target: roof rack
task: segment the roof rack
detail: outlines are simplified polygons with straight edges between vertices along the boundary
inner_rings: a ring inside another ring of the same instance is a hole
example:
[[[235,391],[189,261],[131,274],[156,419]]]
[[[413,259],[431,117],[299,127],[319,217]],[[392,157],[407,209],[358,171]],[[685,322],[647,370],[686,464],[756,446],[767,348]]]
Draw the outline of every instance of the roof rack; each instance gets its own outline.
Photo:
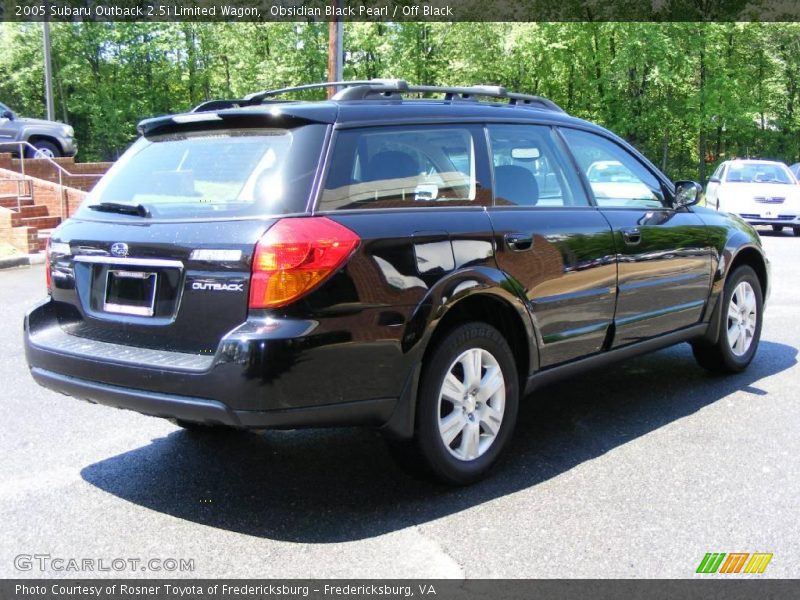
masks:
[[[365,80],[322,82],[262,91],[250,94],[239,100],[215,100],[203,103],[194,108],[192,112],[199,112],[262,104],[267,98],[292,92],[332,87],[343,88],[333,96],[332,100],[361,100],[379,98],[397,98],[404,94],[445,94],[445,101],[476,101],[478,97],[486,97],[507,99],[511,105],[526,105],[564,113],[560,106],[545,97],[510,92],[503,86],[481,85],[461,87],[417,85],[410,85],[407,81],[400,79],[373,79]]]

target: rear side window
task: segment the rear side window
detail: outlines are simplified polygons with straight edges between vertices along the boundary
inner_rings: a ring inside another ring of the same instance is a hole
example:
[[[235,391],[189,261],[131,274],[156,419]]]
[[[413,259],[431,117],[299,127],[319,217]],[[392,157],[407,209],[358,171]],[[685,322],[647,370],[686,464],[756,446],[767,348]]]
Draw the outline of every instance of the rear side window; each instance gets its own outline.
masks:
[[[552,138],[552,129],[546,126],[522,125],[490,125],[488,129],[491,147],[495,187],[495,204],[499,206],[512,205],[536,207],[588,206],[588,201],[573,170],[566,168],[562,156],[557,150]]]
[[[324,211],[333,210],[409,207],[434,207],[491,204],[489,189],[483,189],[477,175],[476,156],[482,130],[478,127],[441,126],[378,128],[343,130],[337,136],[319,209]]]
[[[598,207],[625,208],[660,208],[665,206],[663,192],[659,181],[638,159],[623,148],[607,138],[591,133],[563,127],[562,132],[579,166],[587,178]]]
[[[312,182],[317,168],[325,130],[325,125],[312,124],[292,129],[262,129],[181,133],[139,139],[123,156],[104,178],[81,207],[79,215],[85,217],[130,218],[96,210],[91,206],[103,203],[142,205],[156,218],[210,218],[228,216],[280,214],[305,211]]]

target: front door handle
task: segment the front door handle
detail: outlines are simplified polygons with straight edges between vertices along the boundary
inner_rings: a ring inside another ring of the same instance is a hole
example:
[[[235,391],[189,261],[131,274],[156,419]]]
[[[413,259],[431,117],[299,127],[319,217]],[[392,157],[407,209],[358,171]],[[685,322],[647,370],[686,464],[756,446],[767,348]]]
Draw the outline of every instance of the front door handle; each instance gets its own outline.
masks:
[[[521,233],[510,233],[505,235],[505,241],[511,250],[517,252],[529,251],[533,246],[533,238],[531,234]]]
[[[641,230],[637,227],[628,228],[622,229],[622,234],[624,242],[628,245],[638,245],[641,241]]]

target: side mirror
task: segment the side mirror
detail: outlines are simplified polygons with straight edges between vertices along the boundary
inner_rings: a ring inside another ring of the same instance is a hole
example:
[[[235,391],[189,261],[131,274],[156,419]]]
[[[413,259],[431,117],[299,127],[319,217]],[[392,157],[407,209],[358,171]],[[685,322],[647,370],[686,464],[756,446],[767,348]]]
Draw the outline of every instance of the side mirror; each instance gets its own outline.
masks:
[[[679,181],[675,183],[675,208],[693,206],[701,200],[702,187],[699,183],[692,181]]]
[[[0,113],[0,118],[5,118],[10,120],[14,120],[14,114],[13,112],[9,110],[4,110],[1,115]]]
[[[720,183],[720,179],[717,177],[712,177],[707,181],[710,183]]]

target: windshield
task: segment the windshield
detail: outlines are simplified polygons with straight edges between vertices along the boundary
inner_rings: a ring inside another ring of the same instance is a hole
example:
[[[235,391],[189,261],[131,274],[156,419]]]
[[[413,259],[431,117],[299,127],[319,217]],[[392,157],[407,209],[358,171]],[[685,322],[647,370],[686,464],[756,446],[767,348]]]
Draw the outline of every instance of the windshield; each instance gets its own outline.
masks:
[[[313,178],[317,168],[325,126],[314,124],[291,129],[263,129],[180,133],[140,139],[130,148],[102,180],[82,205],[77,216],[87,218],[132,218],[138,211],[106,211],[101,209],[116,205],[142,207],[138,214],[146,214],[158,219],[210,218],[255,215],[271,215],[305,211]]]
[[[724,181],[734,183],[767,183],[790,184],[795,183],[789,171],[784,165],[771,163],[732,163],[729,167]]]

